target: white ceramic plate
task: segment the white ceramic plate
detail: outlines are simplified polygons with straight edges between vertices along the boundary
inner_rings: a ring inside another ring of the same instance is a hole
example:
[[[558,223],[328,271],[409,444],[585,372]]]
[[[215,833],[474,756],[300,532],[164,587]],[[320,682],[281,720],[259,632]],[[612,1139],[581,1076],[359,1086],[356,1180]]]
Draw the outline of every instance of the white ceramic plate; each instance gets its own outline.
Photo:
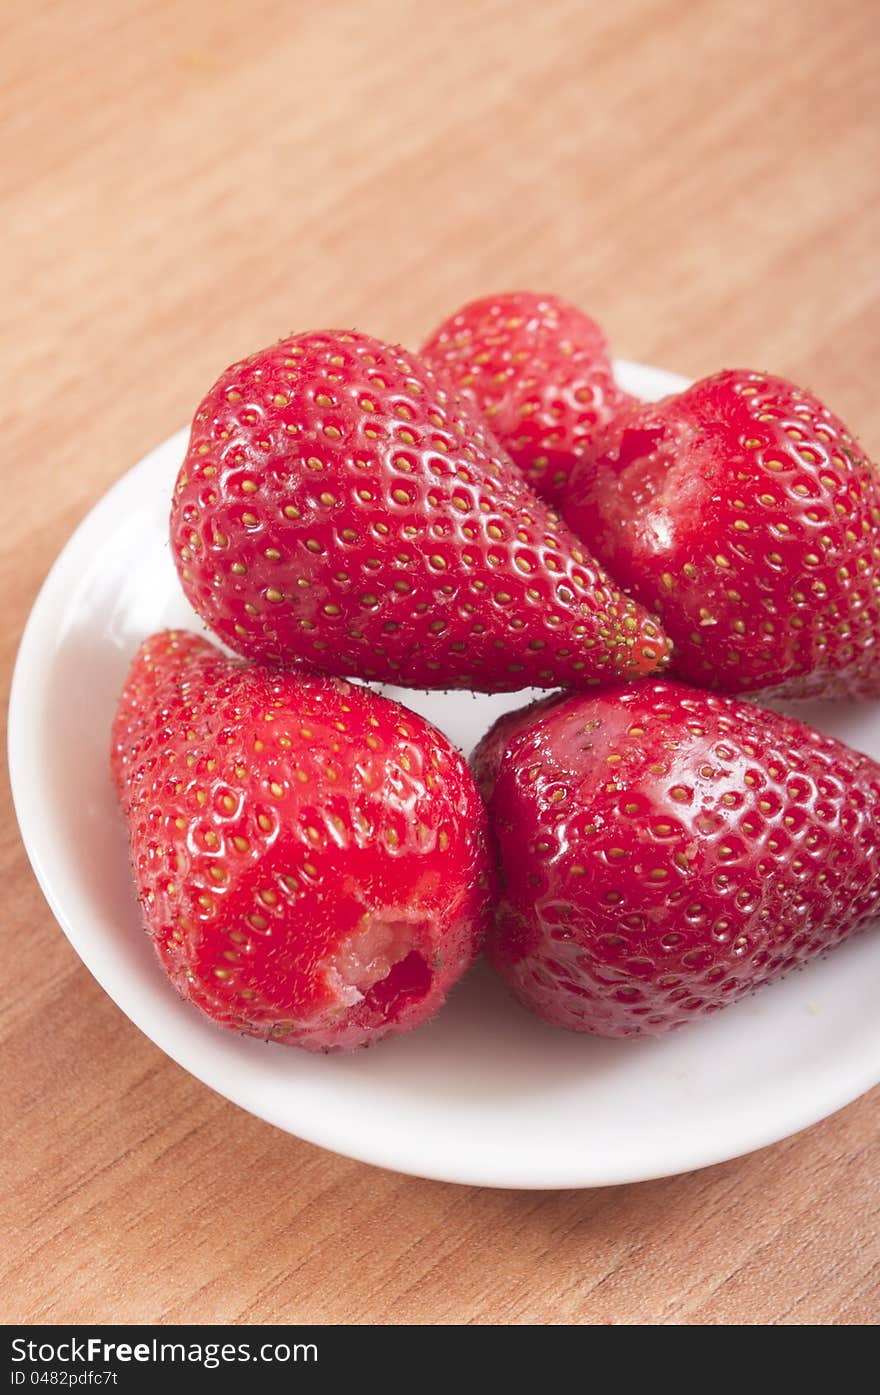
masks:
[[[222,1032],[180,1001],[163,976],[142,924],[130,877],[126,837],[111,787],[107,757],[112,714],[130,657],[146,634],[167,626],[203,628],[182,597],[169,551],[167,521],[172,486],[186,443],[181,431],[128,472],[91,512],[61,553],[36,601],[22,641],[14,677],[9,720],[10,771],[17,814],[31,862],[52,910],[83,962],[130,1019],[167,1054],[217,1092],[282,1129],[345,1155],[408,1173],[463,1183],[526,1188],[586,1187],[647,1179],[715,1163],[778,1140],[839,1108],[880,1080],[880,934],[867,935],[721,1014],[658,1041],[606,1042],[550,1029],[518,1007],[482,965],[470,972],[435,1021],[412,1034],[350,1056],[318,1057]],[[531,695],[493,697],[398,692],[394,695],[423,712],[468,752],[498,714]],[[871,706],[812,706],[807,719],[880,758],[880,710]],[[685,386],[683,380],[658,370],[620,363],[620,381],[633,393],[652,399]]]

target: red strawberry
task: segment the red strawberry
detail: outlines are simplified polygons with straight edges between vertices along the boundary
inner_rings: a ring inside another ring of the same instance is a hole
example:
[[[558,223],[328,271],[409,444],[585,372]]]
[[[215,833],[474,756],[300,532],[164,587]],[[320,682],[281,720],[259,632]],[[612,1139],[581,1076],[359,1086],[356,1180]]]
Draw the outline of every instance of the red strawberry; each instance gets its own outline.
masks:
[[[428,339],[420,355],[453,383],[489,419],[493,432],[538,493],[557,507],[575,462],[591,458],[595,437],[632,399],[615,382],[604,331],[588,315],[554,296],[517,292],[477,299],[444,322]]]
[[[735,692],[772,691],[778,696],[880,696],[880,487],[873,469],[842,422],[812,396],[780,378],[746,371],[727,371],[700,381],[682,394],[632,410],[607,432],[596,465],[574,471],[564,509],[566,518],[607,565],[620,584],[658,615],[675,643],[675,670],[694,683]]]
[[[501,719],[474,753],[475,770],[488,798],[504,887],[489,948],[494,965],[522,1003],[553,1024],[605,1036],[658,1034],[723,1006],[862,929],[880,910],[880,765],[799,722],[726,697],[709,695],[676,683],[647,680],[616,690],[551,699]]]
[[[313,1050],[358,1047],[412,1029],[434,1014],[475,954],[489,906],[491,870],[486,849],[486,816],[469,771],[448,740],[421,718],[391,701],[336,679],[297,676],[235,662],[196,635],[170,631],[147,640],[134,660],[114,722],[112,764],[120,800],[129,822],[133,865],[146,920],[161,962],[178,991],[223,1027]]]
[[[359,334],[331,332],[298,335],[227,369],[196,412],[189,448],[178,479],[171,519],[172,545],[186,594],[197,611],[230,646],[249,657],[414,686],[469,687],[487,691],[596,682],[656,670],[667,648],[657,625],[609,581],[563,524],[538,500],[469,407],[456,400],[415,357]]]

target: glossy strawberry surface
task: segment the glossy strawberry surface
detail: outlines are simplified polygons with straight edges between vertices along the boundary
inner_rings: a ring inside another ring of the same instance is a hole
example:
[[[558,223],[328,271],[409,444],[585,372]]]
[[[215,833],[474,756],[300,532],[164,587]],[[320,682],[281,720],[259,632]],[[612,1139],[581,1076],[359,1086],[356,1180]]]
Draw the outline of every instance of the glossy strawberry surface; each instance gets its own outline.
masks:
[[[225,1028],[316,1051],[363,1046],[415,1027],[433,1014],[476,953],[488,913],[492,874],[486,847],[486,814],[467,766],[445,738],[418,715],[367,690],[336,679],[294,676],[229,659],[198,636],[169,630],[146,641],[133,661],[113,728],[112,769],[129,828],[133,869],[146,923],[164,969],[180,994]]]
[[[634,408],[607,431],[595,463],[573,474],[563,510],[569,523],[601,557],[618,582],[660,618],[675,644],[675,671],[700,686],[740,693],[762,691],[779,696],[880,697],[880,488],[876,471],[843,423],[809,393],[772,375],[738,370],[719,373],[662,402]]]
[[[536,492],[556,506],[561,499],[575,462],[590,460],[596,435],[633,399],[615,381],[605,335],[594,319],[557,297],[520,291],[481,298],[468,304],[441,324],[423,345],[421,356],[449,379],[477,407]]]
[[[880,765],[797,721],[734,699],[704,693],[675,682],[646,680],[615,691],[553,698],[502,718],[479,746],[472,763],[490,810],[503,887],[489,946],[490,960],[521,1002],[551,1023],[612,1038],[659,1033],[719,1009],[861,930],[880,916]]]
[[[512,690],[526,686],[587,685],[656,670],[665,657],[667,644],[656,622],[609,580],[566,526],[539,501],[475,413],[411,355],[361,334],[331,332],[296,335],[229,368],[198,407],[174,497],[171,521],[172,548],[185,592],[195,609],[224,641],[246,657],[411,686]]]

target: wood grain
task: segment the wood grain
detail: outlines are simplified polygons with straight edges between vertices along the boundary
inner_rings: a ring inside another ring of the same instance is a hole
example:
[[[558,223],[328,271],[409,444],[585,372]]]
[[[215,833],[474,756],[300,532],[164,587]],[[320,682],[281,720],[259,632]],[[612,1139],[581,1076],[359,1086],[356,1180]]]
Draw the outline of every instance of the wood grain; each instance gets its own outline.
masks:
[[[520,285],[556,291],[581,303],[605,324],[619,353],[694,374],[739,364],[776,369],[818,390],[880,453],[880,124],[880,10],[874,0],[738,0],[618,0],[608,6],[568,0],[447,0],[435,6],[403,0],[301,0],[32,2],[3,8],[1,42],[6,114],[2,161],[2,505],[0,664],[8,676],[25,616],[50,562],[76,522],[124,469],[186,420],[203,389],[227,362],[290,329],[349,323],[410,344],[469,295]],[[0,1008],[4,1245],[0,1284],[5,1321],[345,1321],[357,1323],[869,1323],[880,1317],[880,1090],[785,1144],[698,1174],[610,1191],[538,1194],[479,1191],[412,1180],[333,1157],[260,1123],[199,1086],[140,1035],[96,986],[59,933],[30,873],[4,789],[0,845],[4,979]]]

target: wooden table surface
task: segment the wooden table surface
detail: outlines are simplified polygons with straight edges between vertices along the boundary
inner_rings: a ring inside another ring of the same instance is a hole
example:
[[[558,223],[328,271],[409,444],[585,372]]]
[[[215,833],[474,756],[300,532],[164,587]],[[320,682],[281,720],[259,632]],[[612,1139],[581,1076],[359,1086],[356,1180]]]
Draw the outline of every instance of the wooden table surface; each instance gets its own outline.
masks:
[[[444,0],[436,5],[404,0],[190,0],[40,0],[3,9],[0,49],[4,70],[2,436],[3,533],[0,644],[4,697],[23,621],[52,559],[77,522],[124,469],[189,418],[199,395],[228,361],[291,330],[349,323],[412,345],[449,310],[482,291],[523,286],[566,294],[604,322],[617,352],[695,375],[734,364],[772,368],[815,388],[880,453],[880,123],[880,8],[875,0],[613,0]],[[332,1156],[263,1124],[200,1086],[140,1034],[95,984],[57,928],[32,876],[8,806],[0,823],[3,957],[0,1143],[5,1244],[0,1261],[0,1316],[7,1321],[321,1321],[368,1323],[867,1323],[880,1317],[880,1090],[786,1143],[699,1173],[620,1189],[544,1194],[474,1190],[407,1178]]]

